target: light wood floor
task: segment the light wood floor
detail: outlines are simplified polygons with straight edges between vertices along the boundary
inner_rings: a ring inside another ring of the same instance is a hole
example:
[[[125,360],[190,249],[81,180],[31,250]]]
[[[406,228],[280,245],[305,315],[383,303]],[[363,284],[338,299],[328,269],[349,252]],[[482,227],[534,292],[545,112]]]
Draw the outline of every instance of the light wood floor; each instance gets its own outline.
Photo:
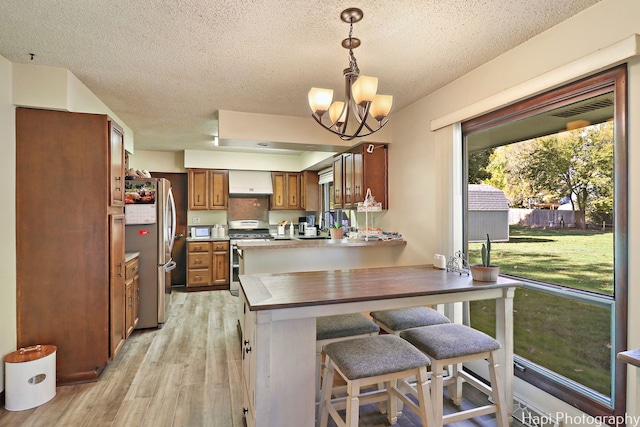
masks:
[[[98,382],[85,384],[58,387],[54,399],[34,409],[12,412],[0,407],[0,426],[128,426],[184,426],[243,427],[241,393],[241,358],[237,324],[236,298],[227,291],[195,292],[190,293],[177,291],[172,294],[172,309],[169,319],[162,329],[134,331],[115,359],[104,371]],[[370,427],[387,426],[386,419],[376,411],[375,404],[361,409],[361,426]],[[399,417],[397,425],[401,427],[420,427],[420,419],[408,410],[405,416]],[[460,425],[496,425],[491,416]]]

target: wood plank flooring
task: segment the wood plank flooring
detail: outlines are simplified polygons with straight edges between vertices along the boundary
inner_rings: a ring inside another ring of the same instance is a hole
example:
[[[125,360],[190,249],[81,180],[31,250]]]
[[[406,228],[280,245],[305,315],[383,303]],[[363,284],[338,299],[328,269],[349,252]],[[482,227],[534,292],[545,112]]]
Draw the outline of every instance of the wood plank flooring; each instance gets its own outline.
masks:
[[[114,361],[106,368],[98,382],[58,387],[55,398],[39,407],[23,411],[13,412],[0,408],[0,426],[110,426],[243,427],[241,388],[241,357],[237,323],[237,299],[227,291],[182,292],[178,289],[173,292],[170,317],[162,329],[136,330],[126,342]],[[388,426],[385,417],[377,412],[374,404],[361,409],[361,426],[370,427]],[[408,410],[405,415],[399,418],[397,425],[401,427],[420,427],[420,419]],[[492,415],[458,425],[464,426],[481,425],[495,425]]]

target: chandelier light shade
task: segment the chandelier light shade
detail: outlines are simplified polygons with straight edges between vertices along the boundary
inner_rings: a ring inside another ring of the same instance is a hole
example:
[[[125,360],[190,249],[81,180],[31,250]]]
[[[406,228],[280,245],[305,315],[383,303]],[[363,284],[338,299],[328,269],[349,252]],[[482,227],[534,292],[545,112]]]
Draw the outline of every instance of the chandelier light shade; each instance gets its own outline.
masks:
[[[374,77],[361,75],[353,51],[361,43],[359,39],[352,37],[353,24],[363,19],[363,11],[357,8],[348,8],[341,13],[341,21],[351,24],[348,38],[342,41],[342,46],[349,51],[349,67],[343,71],[345,82],[345,101],[333,101],[333,90],[313,87],[308,94],[309,105],[312,111],[312,116],[321,126],[345,140],[368,136],[376,132],[386,125],[393,101],[393,97],[389,95],[377,95],[378,78]],[[325,120],[327,110],[329,118]]]

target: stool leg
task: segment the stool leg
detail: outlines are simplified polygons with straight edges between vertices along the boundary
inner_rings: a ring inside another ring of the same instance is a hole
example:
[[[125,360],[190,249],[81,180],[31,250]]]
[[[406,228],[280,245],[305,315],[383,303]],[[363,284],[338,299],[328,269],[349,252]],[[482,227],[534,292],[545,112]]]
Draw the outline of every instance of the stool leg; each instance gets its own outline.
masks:
[[[418,394],[418,400],[420,411],[420,416],[424,427],[434,427],[433,410],[431,399],[429,392],[429,376],[425,367],[419,368],[419,373],[417,377],[417,382],[416,386]]]
[[[392,389],[397,389],[397,379],[384,383],[387,391],[387,419],[390,425],[394,425],[397,421],[398,417],[401,416],[399,405],[401,403],[394,393],[391,392]]]
[[[507,411],[506,407],[507,403],[505,401],[500,374],[498,361],[499,359],[497,351],[492,351],[488,359],[492,396],[494,403],[496,406],[496,419],[498,427],[510,427],[507,418]]]
[[[359,399],[360,389],[359,380],[353,381],[347,381],[347,390],[346,413],[345,422],[347,427],[358,427],[359,415]]]
[[[463,379],[458,375],[458,371],[462,369],[462,364],[453,364],[446,368],[450,371],[451,377],[451,381],[448,387],[449,395],[454,405],[459,406],[462,401],[462,391]]]
[[[434,427],[442,427],[443,423],[443,407],[444,403],[443,394],[443,367],[439,361],[432,359],[432,369],[430,393],[431,393],[432,411],[434,419]]]
[[[327,356],[325,361],[326,367],[324,380],[322,386],[322,397],[318,409],[320,413],[318,417],[320,427],[326,427],[328,423],[328,418],[329,414],[328,409],[328,405],[331,398],[334,376],[334,368],[329,357]]]
[[[321,394],[321,382],[322,360],[322,353],[321,349],[316,349],[316,392],[315,399],[316,403],[320,402]]]

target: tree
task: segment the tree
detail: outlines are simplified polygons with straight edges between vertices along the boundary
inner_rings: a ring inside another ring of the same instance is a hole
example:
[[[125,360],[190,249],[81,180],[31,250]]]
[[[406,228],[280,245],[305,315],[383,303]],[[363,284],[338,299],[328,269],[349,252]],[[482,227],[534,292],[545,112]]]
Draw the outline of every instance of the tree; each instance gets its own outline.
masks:
[[[469,177],[468,180],[469,184],[480,184],[487,179],[491,178],[491,174],[486,169],[489,163],[490,157],[494,150],[494,148],[475,152],[469,155],[468,166],[468,173]]]
[[[527,177],[532,183],[535,190],[541,192],[548,191],[560,198],[570,195],[572,208],[578,212],[576,220],[578,226],[584,229],[588,213],[592,221],[597,216],[612,214],[613,205],[613,124],[606,122],[584,128],[536,139],[536,146],[529,156]]]

